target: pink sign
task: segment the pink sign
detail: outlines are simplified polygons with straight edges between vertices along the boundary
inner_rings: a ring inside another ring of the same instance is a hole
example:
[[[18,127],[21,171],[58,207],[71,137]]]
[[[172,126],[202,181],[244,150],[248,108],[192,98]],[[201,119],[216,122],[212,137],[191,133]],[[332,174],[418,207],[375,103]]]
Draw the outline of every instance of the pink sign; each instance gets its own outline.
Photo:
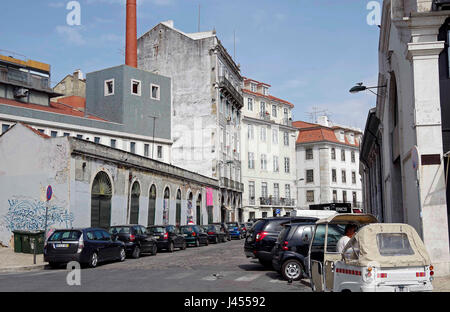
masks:
[[[211,188],[206,188],[206,205],[209,206],[213,206],[213,189]]]

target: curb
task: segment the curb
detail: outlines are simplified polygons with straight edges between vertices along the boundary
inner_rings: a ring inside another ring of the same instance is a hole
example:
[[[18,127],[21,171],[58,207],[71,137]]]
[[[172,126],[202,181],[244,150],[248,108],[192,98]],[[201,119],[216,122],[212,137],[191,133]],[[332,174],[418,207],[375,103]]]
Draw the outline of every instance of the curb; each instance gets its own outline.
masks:
[[[14,267],[4,268],[0,268],[0,273],[7,273],[24,272],[42,270],[46,268],[44,267],[48,266],[45,264],[41,264],[43,265],[34,265],[30,266]]]

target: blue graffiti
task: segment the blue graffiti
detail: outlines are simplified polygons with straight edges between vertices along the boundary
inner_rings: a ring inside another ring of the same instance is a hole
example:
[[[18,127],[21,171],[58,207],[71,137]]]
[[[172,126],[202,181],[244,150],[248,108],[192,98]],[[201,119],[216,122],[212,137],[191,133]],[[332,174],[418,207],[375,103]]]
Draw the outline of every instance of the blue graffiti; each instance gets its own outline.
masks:
[[[13,199],[9,200],[8,199],[9,207],[8,213],[3,218],[4,223],[9,231],[20,230],[26,230],[31,231],[42,230],[45,228],[46,212],[46,203],[41,201],[31,200],[24,200]],[[53,225],[71,227],[74,220],[74,214],[56,205],[49,205],[47,216],[47,226],[50,227]]]

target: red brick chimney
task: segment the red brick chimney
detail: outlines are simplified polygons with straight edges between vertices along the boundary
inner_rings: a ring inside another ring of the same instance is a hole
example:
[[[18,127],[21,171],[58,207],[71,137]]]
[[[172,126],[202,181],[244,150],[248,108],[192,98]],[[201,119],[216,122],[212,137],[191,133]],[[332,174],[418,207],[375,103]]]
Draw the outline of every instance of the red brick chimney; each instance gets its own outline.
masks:
[[[127,12],[126,23],[126,57],[125,64],[129,66],[137,68],[137,17],[136,0],[127,0],[126,8]]]

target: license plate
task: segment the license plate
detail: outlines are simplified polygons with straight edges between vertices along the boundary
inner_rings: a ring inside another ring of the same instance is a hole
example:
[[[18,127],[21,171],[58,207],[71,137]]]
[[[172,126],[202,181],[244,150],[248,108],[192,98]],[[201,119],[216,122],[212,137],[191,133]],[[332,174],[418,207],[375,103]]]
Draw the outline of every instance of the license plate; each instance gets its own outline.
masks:
[[[69,246],[69,244],[54,244],[55,248],[68,248]]]
[[[403,286],[399,286],[397,287],[396,288],[396,292],[407,292],[409,291],[408,287]]]

